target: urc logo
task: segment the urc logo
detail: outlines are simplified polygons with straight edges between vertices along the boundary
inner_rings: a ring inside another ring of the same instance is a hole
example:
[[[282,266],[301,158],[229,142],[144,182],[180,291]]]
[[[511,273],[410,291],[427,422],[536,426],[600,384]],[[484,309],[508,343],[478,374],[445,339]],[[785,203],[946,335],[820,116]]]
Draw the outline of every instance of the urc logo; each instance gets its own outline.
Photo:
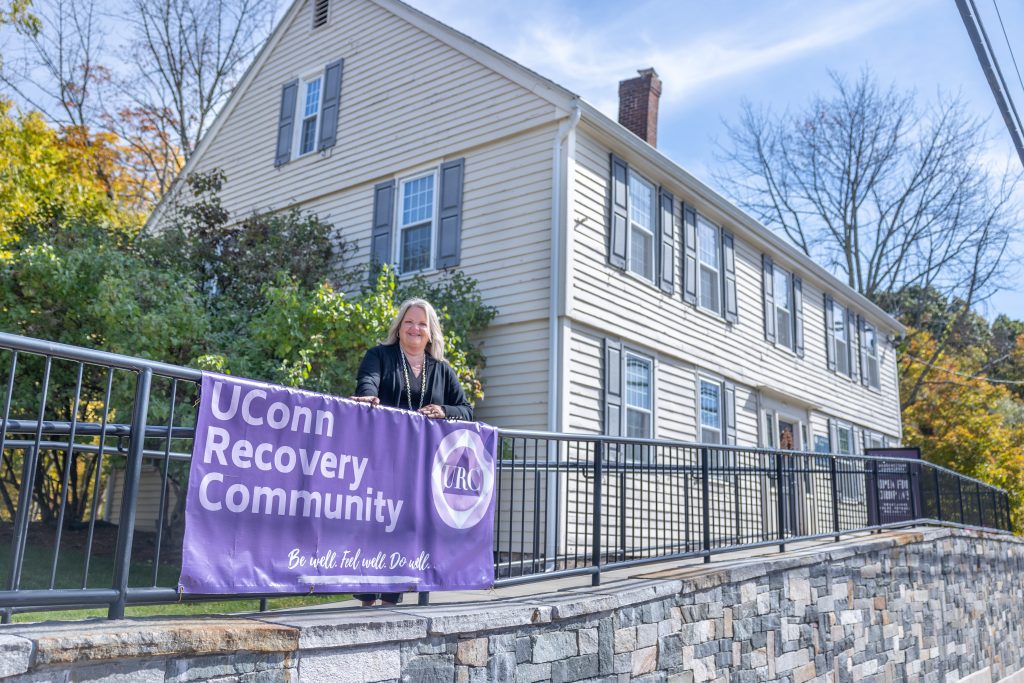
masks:
[[[493,492],[494,479],[493,466],[479,434],[469,430],[459,430],[449,434],[441,441],[434,455],[431,477],[433,502],[438,514],[448,526],[458,529],[467,529],[476,525],[486,514]]]

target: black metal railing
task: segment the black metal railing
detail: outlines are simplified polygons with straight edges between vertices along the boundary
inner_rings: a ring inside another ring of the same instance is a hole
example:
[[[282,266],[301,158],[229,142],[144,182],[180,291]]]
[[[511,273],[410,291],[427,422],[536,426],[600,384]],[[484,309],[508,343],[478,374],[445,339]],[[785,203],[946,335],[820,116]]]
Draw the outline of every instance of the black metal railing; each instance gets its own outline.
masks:
[[[929,521],[1011,531],[1007,492],[922,461],[760,449],[642,439],[502,430],[500,436],[495,493],[495,578],[500,585],[578,574],[599,582],[602,570],[673,558],[702,557],[708,562],[715,553],[815,539],[837,538],[843,534]],[[123,617],[127,605],[178,601],[182,518],[201,372],[192,369],[0,333],[0,421],[0,539],[10,542],[0,559],[0,617],[7,622],[16,611],[105,607],[111,619]],[[266,598],[271,595],[187,596],[191,599]]]

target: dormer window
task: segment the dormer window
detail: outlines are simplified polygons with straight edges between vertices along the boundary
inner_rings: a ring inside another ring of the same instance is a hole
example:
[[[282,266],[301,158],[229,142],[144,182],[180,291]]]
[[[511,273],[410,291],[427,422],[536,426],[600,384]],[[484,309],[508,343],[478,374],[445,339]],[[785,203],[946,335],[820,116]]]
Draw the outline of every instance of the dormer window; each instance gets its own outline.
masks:
[[[313,13],[313,28],[315,29],[326,25],[328,19],[329,5],[329,0],[314,0]]]

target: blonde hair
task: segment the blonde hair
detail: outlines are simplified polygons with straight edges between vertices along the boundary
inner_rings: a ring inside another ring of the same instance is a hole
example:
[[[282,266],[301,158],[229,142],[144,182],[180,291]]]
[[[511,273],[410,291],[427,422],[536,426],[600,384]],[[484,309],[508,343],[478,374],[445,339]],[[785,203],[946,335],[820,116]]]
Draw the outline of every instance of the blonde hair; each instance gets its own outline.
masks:
[[[427,318],[429,334],[429,340],[424,351],[437,361],[444,361],[444,340],[443,333],[438,316],[434,308],[428,301],[418,298],[404,300],[400,306],[397,314],[390,326],[384,344],[393,344],[399,342],[399,329],[404,318],[410,308],[417,307],[423,310]]]

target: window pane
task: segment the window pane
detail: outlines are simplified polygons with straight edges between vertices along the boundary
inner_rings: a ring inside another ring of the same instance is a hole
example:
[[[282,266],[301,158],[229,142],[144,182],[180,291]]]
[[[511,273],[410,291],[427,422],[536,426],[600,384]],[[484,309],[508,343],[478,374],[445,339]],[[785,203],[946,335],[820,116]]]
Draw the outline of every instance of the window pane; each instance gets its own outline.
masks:
[[[790,275],[785,271],[778,268],[773,268],[773,288],[774,302],[776,307],[789,311],[791,310],[791,286]]]
[[[629,209],[631,221],[649,232],[654,233],[655,219],[654,188],[640,177],[631,173],[629,177]]]
[[[720,430],[711,429],[706,427],[701,427],[700,443],[719,444],[722,442]]]
[[[705,308],[718,312],[720,311],[720,282],[718,273],[702,264],[700,268],[700,305]]]
[[[403,184],[401,223],[403,226],[433,220],[434,175],[430,175],[408,181]]]
[[[302,123],[299,154],[305,154],[314,150],[317,120],[315,116],[312,118],[304,119]]]
[[[848,338],[847,333],[845,310],[838,304],[833,301],[833,326],[836,340],[845,342]]]
[[[718,228],[706,222],[702,219],[698,219],[698,246],[699,256],[701,263],[716,271],[720,270],[720,256],[721,252],[719,242],[719,233]]]
[[[320,99],[320,78],[306,84],[305,100],[303,112],[303,117],[314,117],[318,114]]]
[[[403,230],[401,234],[401,272],[407,272],[420,270],[430,267],[430,239],[431,233],[430,224],[421,226]]]
[[[709,382],[701,380],[700,385],[700,419],[702,427],[706,427],[716,430],[721,430],[721,397],[720,395],[721,387],[716,383]]]
[[[852,454],[851,444],[852,440],[849,428],[839,427],[836,429],[837,435],[837,453],[842,454]]]
[[[627,420],[626,431],[626,436],[636,438],[649,438],[651,435],[651,418],[650,413],[639,410],[628,408],[626,416]]]
[[[634,227],[631,230],[630,258],[629,267],[631,271],[648,279],[653,279],[653,260],[652,256],[653,246],[653,236]]]
[[[627,356],[626,365],[626,402],[628,407],[641,408],[649,411],[652,405],[651,388],[651,366],[649,362],[639,358]]]
[[[776,327],[778,344],[790,348],[793,346],[792,337],[793,326],[790,311],[777,307],[776,310]]]

